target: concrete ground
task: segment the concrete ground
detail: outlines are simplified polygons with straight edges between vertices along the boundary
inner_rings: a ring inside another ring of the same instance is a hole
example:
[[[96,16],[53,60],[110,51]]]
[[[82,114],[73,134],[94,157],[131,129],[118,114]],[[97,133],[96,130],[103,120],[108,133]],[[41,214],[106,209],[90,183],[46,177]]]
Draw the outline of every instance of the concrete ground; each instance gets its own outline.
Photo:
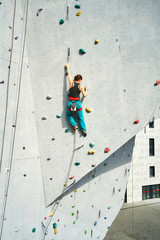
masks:
[[[104,240],[159,240],[160,238],[160,199],[156,199],[152,200],[146,200],[138,203],[131,205],[133,204],[124,204],[117,217],[113,223]]]

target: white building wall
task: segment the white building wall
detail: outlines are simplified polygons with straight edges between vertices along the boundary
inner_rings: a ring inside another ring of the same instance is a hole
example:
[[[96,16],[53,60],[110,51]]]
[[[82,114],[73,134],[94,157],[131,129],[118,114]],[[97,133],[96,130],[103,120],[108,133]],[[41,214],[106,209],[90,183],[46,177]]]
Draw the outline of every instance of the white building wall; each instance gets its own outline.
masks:
[[[149,128],[149,125],[144,129],[136,135],[135,145],[133,153],[132,161],[131,165],[130,174],[128,181],[127,190],[127,203],[141,201],[142,199],[142,186],[160,184],[160,119],[159,119],[154,122],[154,128]],[[149,140],[150,138],[154,138],[155,144],[155,156],[149,156]],[[149,170],[150,166],[155,166],[155,177],[150,177]]]

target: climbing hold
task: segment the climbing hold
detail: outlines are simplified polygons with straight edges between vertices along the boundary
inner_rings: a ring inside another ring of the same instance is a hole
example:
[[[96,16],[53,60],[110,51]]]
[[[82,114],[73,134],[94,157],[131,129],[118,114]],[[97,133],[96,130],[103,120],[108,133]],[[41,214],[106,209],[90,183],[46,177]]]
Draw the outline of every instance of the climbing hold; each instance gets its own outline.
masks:
[[[119,188],[118,190],[120,193],[121,189],[121,188]]]
[[[94,224],[94,226],[97,226],[97,221],[95,221]]]
[[[92,156],[95,152],[95,150],[91,150],[87,153],[90,154],[92,154]]]
[[[95,44],[98,44],[99,42],[99,40],[97,38],[95,41]]]
[[[46,218],[48,217],[44,217],[44,220],[48,219]]]
[[[18,228],[17,227],[14,231],[14,232],[18,232]]]
[[[15,39],[16,41],[18,38],[18,36],[16,36]]]
[[[108,165],[106,164],[108,163],[104,163],[104,166]]]
[[[57,228],[54,229],[54,234],[57,234]]]
[[[134,121],[134,124],[138,124],[139,122],[138,118],[137,120]]]
[[[72,208],[76,207],[75,206],[75,205],[76,204],[72,205]]]
[[[85,230],[84,233],[87,234],[87,230]]]
[[[42,117],[42,120],[47,120],[47,117]]]
[[[52,99],[52,96],[51,95],[47,95],[46,99],[48,100]]]
[[[155,85],[155,86],[160,84],[160,80],[157,80],[154,85]]]
[[[91,108],[89,107],[85,109],[87,113],[88,113],[92,112]]]
[[[13,29],[11,28],[13,27],[9,26],[10,29]]]
[[[48,159],[47,157],[47,161],[51,160],[50,156]]]
[[[9,172],[9,168],[5,168],[5,173],[8,173]]]
[[[94,174],[93,173],[92,178],[95,178],[97,176]]]
[[[71,197],[73,197],[72,194]]]
[[[61,118],[61,116],[60,115],[56,115],[56,118]]]
[[[0,6],[2,3],[3,2],[0,2]]]
[[[89,143],[90,148],[91,147],[94,147],[96,145],[93,143]]]
[[[13,123],[12,127],[16,127],[15,123],[14,125]]]
[[[118,181],[118,179],[115,180]]]
[[[109,147],[105,148],[104,153],[107,153],[111,150],[108,148]]]
[[[77,4],[76,3],[75,8],[80,9],[81,7],[82,6]]]
[[[49,217],[53,216],[54,212],[53,210],[49,215]]]
[[[109,229],[111,227],[109,226],[106,228]]]
[[[64,19],[60,19],[59,23],[62,25],[64,23]]]
[[[41,9],[38,9],[36,14],[38,17],[40,13],[43,9],[44,8],[39,8]]]
[[[72,216],[74,216],[76,214],[72,212]]]
[[[54,137],[50,140],[54,141],[56,139]]]
[[[80,162],[76,162],[75,165],[78,166],[80,165]]]
[[[6,216],[5,218],[4,216],[3,220],[7,220]]]
[[[33,228],[32,231],[33,233],[36,232],[36,228]]]
[[[128,172],[130,172],[130,169],[128,169]]]
[[[25,177],[26,177],[26,174],[22,175]]]
[[[108,206],[108,209],[112,208],[110,207],[112,206]]]
[[[79,48],[79,53],[81,54],[85,54],[87,52],[85,50],[81,48],[80,50]]]
[[[59,222],[59,218],[57,221]]]
[[[54,229],[57,228],[57,223],[53,223],[53,227]]]
[[[81,11],[77,12],[76,16],[80,16],[81,15]]]
[[[86,192],[85,188],[83,191],[84,192]]]
[[[1,81],[0,84],[4,84],[4,81]]]
[[[50,180],[53,180],[53,178],[50,178]]]
[[[70,180],[74,178],[74,176],[72,176],[68,178],[70,179]]]
[[[77,189],[75,189],[74,192],[77,192]]]
[[[73,223],[74,224],[77,222],[74,220]]]
[[[95,164],[90,165],[93,167],[94,167],[97,165]]]
[[[65,133],[68,133],[69,131],[68,127],[66,130],[65,128]]]
[[[104,217],[104,219],[107,219],[107,217]]]

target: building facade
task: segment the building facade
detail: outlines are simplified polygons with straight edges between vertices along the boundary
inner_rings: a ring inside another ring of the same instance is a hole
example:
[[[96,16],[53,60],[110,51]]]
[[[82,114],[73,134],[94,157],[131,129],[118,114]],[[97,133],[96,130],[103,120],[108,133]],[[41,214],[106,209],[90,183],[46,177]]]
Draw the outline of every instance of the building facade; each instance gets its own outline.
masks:
[[[160,196],[160,119],[158,119],[149,123],[143,130],[136,135],[135,146],[133,151],[133,155],[130,169],[130,173],[127,186],[125,200],[128,203],[141,201],[146,199],[159,198]]]

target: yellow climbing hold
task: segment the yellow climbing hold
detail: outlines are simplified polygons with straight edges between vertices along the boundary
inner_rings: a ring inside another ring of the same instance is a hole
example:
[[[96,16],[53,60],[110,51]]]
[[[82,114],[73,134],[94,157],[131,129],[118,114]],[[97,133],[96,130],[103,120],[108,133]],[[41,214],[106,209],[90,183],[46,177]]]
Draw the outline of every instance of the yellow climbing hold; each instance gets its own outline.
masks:
[[[55,211],[52,211],[49,216],[49,217],[53,216],[54,212]]]
[[[87,107],[89,108],[86,108],[86,112],[91,113],[89,112],[93,112],[92,111],[91,107]]]
[[[76,16],[80,16],[81,15],[81,11],[77,12]]]
[[[75,189],[74,192],[77,192],[77,189]]]
[[[87,153],[92,154],[96,153],[95,152],[95,150],[91,150]]]
[[[57,234],[57,228],[54,228],[54,234]]]
[[[95,44],[98,44],[99,42],[99,40],[97,39],[95,39]]]

